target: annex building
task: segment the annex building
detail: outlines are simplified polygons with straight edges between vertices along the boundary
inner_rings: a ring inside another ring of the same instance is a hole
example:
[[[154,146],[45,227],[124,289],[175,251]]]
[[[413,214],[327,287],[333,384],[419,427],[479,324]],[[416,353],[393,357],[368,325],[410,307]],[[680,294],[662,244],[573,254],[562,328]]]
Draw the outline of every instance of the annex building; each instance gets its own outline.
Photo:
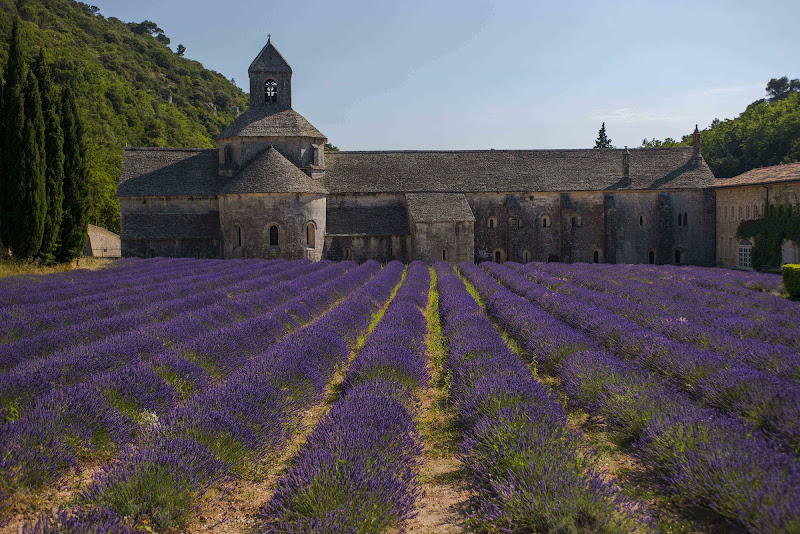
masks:
[[[699,132],[692,147],[649,149],[402,151],[325,152],[326,136],[292,108],[291,68],[269,40],[250,66],[250,107],[218,136],[218,149],[126,148],[118,190],[121,213],[122,256],[176,256],[206,258],[286,258],[424,261],[547,261],[716,265],[716,237],[715,178],[700,154]]]

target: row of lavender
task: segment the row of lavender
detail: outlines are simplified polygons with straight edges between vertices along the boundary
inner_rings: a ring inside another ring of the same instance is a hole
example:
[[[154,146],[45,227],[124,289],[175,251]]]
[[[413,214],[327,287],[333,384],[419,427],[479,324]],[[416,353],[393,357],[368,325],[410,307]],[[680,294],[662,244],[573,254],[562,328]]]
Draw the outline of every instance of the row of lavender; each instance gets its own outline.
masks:
[[[792,379],[798,367],[800,355],[786,354],[769,360],[772,365],[765,365],[765,347],[775,346],[757,342],[753,350],[726,352],[720,348],[699,348],[684,338],[690,332],[699,339],[715,337],[708,330],[689,321],[672,321],[680,325],[670,332],[682,331],[683,335],[672,335],[653,325],[641,326],[645,311],[623,298],[575,287],[561,279],[559,284],[552,280],[552,276],[539,270],[511,264],[507,267],[486,267],[513,290],[532,300],[557,317],[583,330],[599,343],[623,359],[634,359],[647,368],[671,379],[674,385],[706,404],[731,415],[743,417],[786,450],[800,453],[800,383]],[[551,282],[556,291],[535,283],[531,279]],[[574,270],[578,273],[583,268],[575,265]],[[506,274],[515,269],[516,275]],[[629,312],[639,310],[639,315]]]
[[[308,438],[289,472],[279,481],[274,496],[263,512],[266,530],[280,532],[379,532],[399,528],[414,514],[414,506],[420,491],[418,480],[422,446],[416,427],[417,403],[414,391],[426,386],[429,378],[426,362],[425,340],[427,324],[425,315],[430,285],[429,269],[425,264],[415,262],[410,265],[403,283],[387,310],[347,371],[341,386],[342,395]]]
[[[23,306],[17,305],[5,305],[0,312],[0,343],[7,344],[22,338],[34,336],[44,331],[51,331],[80,323],[86,323],[147,308],[153,304],[186,297],[199,292],[211,290],[259,276],[265,271],[277,272],[282,268],[287,268],[293,263],[284,261],[260,262],[245,261],[224,263],[213,261],[208,263],[204,261],[178,268],[168,263],[155,263],[146,270],[123,271],[113,280],[98,284],[104,290],[89,297],[80,292],[71,293],[66,297],[51,295],[51,291],[36,284],[31,286],[31,293],[39,296],[36,303]]]
[[[475,286],[486,302],[490,315],[519,342],[541,370],[559,377],[572,405],[603,416],[620,443],[628,444],[674,492],[731,520],[754,532],[792,531],[800,522],[800,468],[794,457],[781,452],[759,432],[743,421],[724,416],[714,409],[704,408],[662,378],[647,371],[649,338],[634,340],[644,332],[626,332],[615,317],[604,310],[559,296],[560,307],[551,306],[553,292],[533,282],[507,266],[486,265],[485,270],[470,264],[460,264],[459,269]],[[682,353],[673,346],[653,349],[648,355],[658,356],[665,365],[681,367]],[[629,353],[627,362],[601,349],[604,344],[611,347],[642,345],[638,359]]]
[[[325,313],[314,325],[301,328],[270,347],[271,336],[260,339],[260,349],[245,358],[247,364],[241,366],[224,381],[207,389],[166,413],[157,424],[145,429],[135,443],[124,448],[119,458],[102,469],[82,496],[82,505],[68,514],[41,518],[37,524],[29,526],[32,531],[46,532],[49,525],[63,526],[70,523],[92,524],[101,518],[109,524],[119,524],[119,516],[134,521],[146,519],[159,528],[168,528],[176,524],[206,490],[274,454],[284,445],[301,413],[320,398],[336,367],[344,362],[352,346],[399,281],[403,270],[402,264],[392,264],[382,271],[376,262],[368,262],[323,286],[309,300],[322,303]]]
[[[167,279],[155,284],[156,290],[145,289],[124,297],[109,297],[97,305],[80,306],[74,305],[64,310],[51,311],[48,307],[40,314],[19,319],[24,327],[12,326],[15,337],[0,345],[0,368],[12,370],[18,365],[38,360],[60,350],[73,348],[104,340],[110,336],[117,335],[198,311],[236,296],[248,293],[278,281],[288,280],[298,269],[311,268],[308,262],[264,262],[254,265],[234,265],[238,268],[222,271],[214,269],[197,277],[191,275],[183,276],[175,272]],[[119,304],[123,300],[126,304],[124,308]]]
[[[767,361],[796,353],[800,347],[800,315],[793,315],[793,303],[777,296],[768,296],[772,309],[755,308],[744,298],[731,299],[715,291],[699,289],[688,284],[674,282],[649,283],[615,275],[613,271],[601,274],[587,265],[568,266],[551,264],[529,264],[525,272],[555,274],[560,280],[553,289],[566,292],[580,298],[591,299],[601,305],[615,306],[615,310],[642,325],[681,341],[699,343],[712,350],[739,355],[759,350],[760,360]],[[698,335],[702,327],[703,339]]]
[[[442,262],[435,265],[438,281],[440,313],[448,351],[446,367],[451,376],[449,396],[455,411],[455,419],[463,438],[461,457],[476,493],[471,526],[481,531],[561,531],[626,532],[635,528],[629,506],[613,488],[603,482],[595,470],[595,456],[581,448],[579,437],[567,429],[565,410],[507,345],[450,265]]]
[[[89,349],[78,349],[65,358],[53,359],[45,368],[19,375],[12,373],[3,376],[3,398],[13,398],[4,411],[7,421],[1,424],[0,488],[6,495],[20,489],[41,487],[88,460],[122,447],[188,397],[204,391],[218,379],[242,366],[252,353],[262,351],[296,328],[312,321],[364,279],[352,262],[312,265],[301,261],[293,271],[296,276],[288,280],[272,279],[272,285],[243,295],[240,300],[228,299],[221,308],[192,319],[191,314],[179,320],[150,325],[148,330],[135,331]],[[209,348],[226,342],[227,350],[219,351]]]

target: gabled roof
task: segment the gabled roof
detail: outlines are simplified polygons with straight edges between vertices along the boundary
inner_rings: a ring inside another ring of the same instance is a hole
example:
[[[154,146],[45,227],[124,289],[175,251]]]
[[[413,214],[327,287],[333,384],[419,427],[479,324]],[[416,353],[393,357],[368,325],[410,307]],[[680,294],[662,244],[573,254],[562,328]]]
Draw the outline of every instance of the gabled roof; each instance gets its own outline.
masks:
[[[362,152],[329,152],[325,154],[326,168],[324,182],[331,193],[408,192],[506,192],[551,191],[658,190],[711,187],[715,178],[703,159],[692,159],[693,147],[677,147],[653,149],[630,149],[629,177],[625,179],[623,171],[623,150],[612,149],[542,150],[400,151]]]
[[[393,235],[409,235],[407,209],[401,204],[385,206],[353,207],[328,207],[326,211],[326,235],[374,235],[378,236]]]
[[[308,176],[282,155],[275,147],[270,146],[223,186],[220,190],[220,194],[261,193],[309,193],[328,194],[327,189],[317,180]]]
[[[250,65],[248,72],[293,72],[288,63],[272,44],[268,37],[268,42]]]
[[[756,185],[770,183],[789,181],[800,181],[800,163],[792,163],[754,169],[737,176],[730,178],[720,178],[715,181],[714,187],[723,187],[747,185]]]
[[[475,218],[464,194],[458,193],[410,193],[405,195],[410,217],[415,222],[456,222],[465,221],[474,222]]]
[[[298,113],[291,109],[276,112],[268,107],[265,108],[250,108],[238,117],[217,138],[224,138],[240,136],[257,137],[285,136],[290,137],[302,137],[325,138],[325,135],[320,132]]]
[[[223,179],[218,176],[218,151],[213,149],[154,148],[125,148],[117,193],[119,197],[140,196],[211,196],[215,195]]]

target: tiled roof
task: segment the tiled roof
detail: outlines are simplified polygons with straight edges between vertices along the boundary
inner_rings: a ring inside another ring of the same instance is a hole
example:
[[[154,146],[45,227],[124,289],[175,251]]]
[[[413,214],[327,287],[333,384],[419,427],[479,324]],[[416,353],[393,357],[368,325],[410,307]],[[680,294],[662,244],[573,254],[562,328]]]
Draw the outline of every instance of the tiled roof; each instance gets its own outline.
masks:
[[[326,218],[326,235],[405,235],[409,234],[408,220],[405,206],[399,204],[395,206],[360,207],[328,207]]]
[[[218,151],[214,149],[148,148],[125,148],[117,194],[122,197],[131,196],[214,196],[223,179],[218,177]]]
[[[693,147],[630,150],[629,179],[623,176],[623,150],[610,149],[546,150],[419,151],[343,152],[329,152],[325,154],[326,163],[325,184],[331,193],[380,192],[514,192],[537,191],[581,191],[700,188],[712,186],[715,178],[704,161],[692,159]]]
[[[292,109],[276,111],[268,107],[249,108],[238,117],[220,134],[218,138],[224,138],[240,136],[245,137],[258,137],[279,136],[325,138],[325,135],[320,132],[298,113]]]
[[[327,190],[322,186],[319,180],[310,177],[283,156],[278,150],[270,146],[221,188],[220,194],[255,193],[314,193],[327,194]]]
[[[740,175],[730,178],[721,178],[716,180],[713,187],[723,187],[743,185],[756,185],[766,183],[800,180],[800,163],[786,164],[754,169]]]
[[[293,72],[288,63],[272,44],[269,38],[267,43],[249,67],[248,72]]]
[[[405,195],[409,213],[413,222],[441,222],[474,221],[475,218],[463,193],[410,193]]]
[[[121,223],[121,239],[220,239],[220,228],[219,213],[213,212],[200,214],[174,213],[123,213]]]

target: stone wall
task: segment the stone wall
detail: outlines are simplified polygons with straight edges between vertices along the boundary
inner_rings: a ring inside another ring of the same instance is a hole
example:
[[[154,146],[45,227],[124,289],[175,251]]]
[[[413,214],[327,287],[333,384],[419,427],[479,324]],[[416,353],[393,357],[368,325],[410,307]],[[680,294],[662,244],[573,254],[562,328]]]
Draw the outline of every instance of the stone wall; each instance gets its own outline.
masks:
[[[361,263],[367,260],[371,259],[384,263],[394,260],[398,260],[408,264],[412,260],[411,249],[411,235],[385,235],[381,236],[367,235],[327,235],[325,239],[325,249],[324,258],[335,261],[341,261],[349,259]]]
[[[443,260],[453,263],[464,261],[472,261],[474,256],[474,224],[471,220],[461,222],[415,222],[412,226],[413,259],[429,263]]]
[[[316,261],[322,259],[326,232],[326,199],[325,195],[309,194],[234,194],[219,196],[220,220],[224,245],[223,258],[262,258],[309,259]],[[269,229],[273,224],[278,227],[278,246],[272,247],[269,240]],[[306,226],[310,222],[314,228],[314,239],[313,248],[306,245]],[[241,246],[239,242],[238,228],[241,228]]]
[[[741,221],[755,219],[763,216],[765,205],[768,199],[771,204],[779,204],[788,203],[800,205],[800,180],[792,182],[736,186],[716,188],[716,220],[717,240],[715,248],[717,266],[729,268],[739,268],[739,246],[748,242],[737,238],[736,233]]]
[[[121,230],[120,239],[122,256],[154,257],[152,256],[217,258],[222,257],[218,204],[216,197],[120,197]]]

